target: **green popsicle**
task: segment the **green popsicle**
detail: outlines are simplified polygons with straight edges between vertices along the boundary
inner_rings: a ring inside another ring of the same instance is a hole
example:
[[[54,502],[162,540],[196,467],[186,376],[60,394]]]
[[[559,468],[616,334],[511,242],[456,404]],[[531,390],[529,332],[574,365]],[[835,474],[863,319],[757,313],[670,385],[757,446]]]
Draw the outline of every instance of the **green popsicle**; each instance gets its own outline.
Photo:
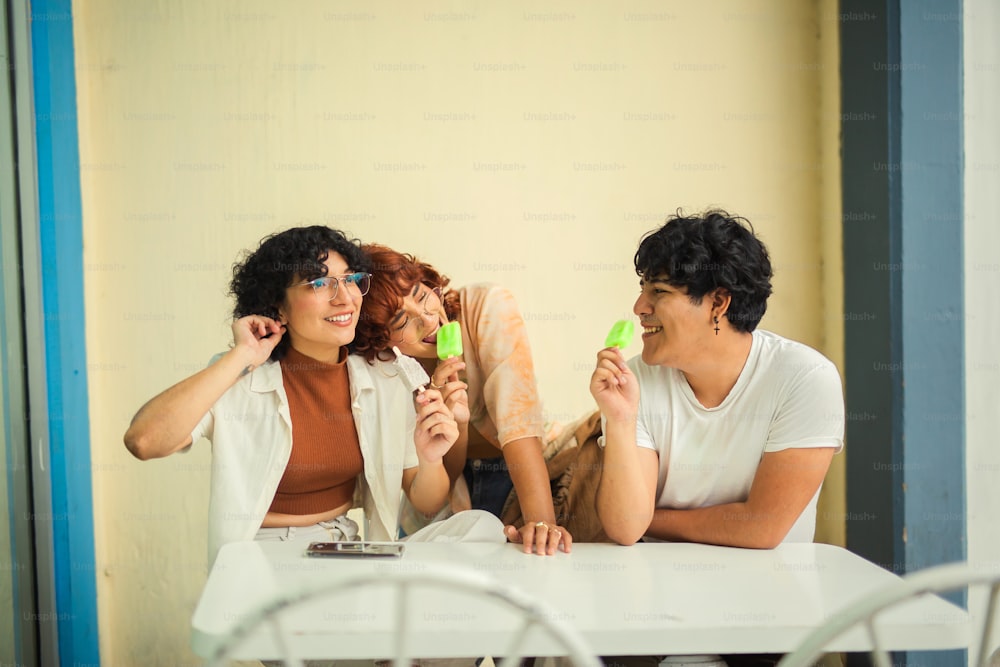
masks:
[[[438,332],[437,337],[437,354],[439,359],[443,360],[453,357],[461,356],[463,352],[462,335],[459,322],[453,321],[441,327]]]
[[[619,320],[614,324],[606,338],[605,343],[605,347],[617,347],[621,349],[627,346],[632,340],[634,333],[634,323],[630,320]]]

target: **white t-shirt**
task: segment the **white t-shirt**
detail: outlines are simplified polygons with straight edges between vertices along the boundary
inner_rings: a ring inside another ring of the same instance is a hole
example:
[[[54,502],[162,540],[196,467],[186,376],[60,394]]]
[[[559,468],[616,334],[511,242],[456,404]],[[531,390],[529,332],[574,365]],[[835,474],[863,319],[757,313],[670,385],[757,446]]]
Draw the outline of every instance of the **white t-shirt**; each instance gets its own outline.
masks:
[[[638,356],[627,362],[639,381],[640,399],[636,435],[637,446],[656,450],[659,457],[656,508],[690,509],[746,500],[763,453],[793,448],[843,447],[844,427],[844,404],[841,379],[835,365],[814,349],[766,331],[755,330],[747,362],[731,392],[719,406],[707,409],[699,403],[683,374],[675,368],[647,365]],[[818,490],[785,538],[785,542],[809,542],[813,541]]]

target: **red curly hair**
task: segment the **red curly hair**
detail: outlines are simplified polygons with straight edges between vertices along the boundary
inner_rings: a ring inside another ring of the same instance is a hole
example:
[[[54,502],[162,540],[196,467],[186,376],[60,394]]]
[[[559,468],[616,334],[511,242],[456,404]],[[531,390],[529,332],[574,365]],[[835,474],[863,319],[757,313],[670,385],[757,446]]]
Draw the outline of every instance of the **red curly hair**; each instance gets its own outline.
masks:
[[[376,357],[387,358],[382,354],[393,347],[389,334],[388,324],[401,307],[403,299],[410,294],[417,283],[421,282],[432,288],[441,288],[442,300],[449,321],[456,319],[460,311],[458,295],[451,291],[444,291],[451,280],[432,266],[409,254],[398,252],[386,246],[375,244],[364,244],[361,249],[371,258],[372,274],[370,289],[363,299],[361,312],[353,345],[354,351],[362,355],[371,363]]]

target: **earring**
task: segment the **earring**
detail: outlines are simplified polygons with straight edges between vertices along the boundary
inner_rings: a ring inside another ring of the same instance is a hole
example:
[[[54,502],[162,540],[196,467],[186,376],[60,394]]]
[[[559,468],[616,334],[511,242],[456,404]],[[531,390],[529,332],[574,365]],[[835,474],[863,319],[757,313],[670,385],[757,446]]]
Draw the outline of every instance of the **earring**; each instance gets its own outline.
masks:
[[[715,327],[714,326],[715,335],[718,336],[720,329],[718,325],[719,323],[719,319],[716,315],[716,317],[714,317]]]

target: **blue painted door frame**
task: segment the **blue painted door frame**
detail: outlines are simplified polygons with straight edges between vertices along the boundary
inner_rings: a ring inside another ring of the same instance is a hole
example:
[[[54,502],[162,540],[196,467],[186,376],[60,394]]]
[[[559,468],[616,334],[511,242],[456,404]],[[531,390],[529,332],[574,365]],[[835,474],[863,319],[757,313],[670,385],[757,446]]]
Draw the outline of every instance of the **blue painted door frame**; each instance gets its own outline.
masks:
[[[72,6],[71,0],[33,0],[30,5],[31,66],[34,110],[37,193],[39,266],[43,320],[44,376],[47,392],[47,449],[41,456],[46,464],[44,471],[35,462],[34,475],[47,473],[51,496],[50,515],[36,521],[36,530],[52,530],[45,542],[52,543],[52,582],[55,604],[54,617],[38,620],[56,623],[59,663],[63,665],[98,665],[99,658],[86,355],[85,342],[84,275]]]

